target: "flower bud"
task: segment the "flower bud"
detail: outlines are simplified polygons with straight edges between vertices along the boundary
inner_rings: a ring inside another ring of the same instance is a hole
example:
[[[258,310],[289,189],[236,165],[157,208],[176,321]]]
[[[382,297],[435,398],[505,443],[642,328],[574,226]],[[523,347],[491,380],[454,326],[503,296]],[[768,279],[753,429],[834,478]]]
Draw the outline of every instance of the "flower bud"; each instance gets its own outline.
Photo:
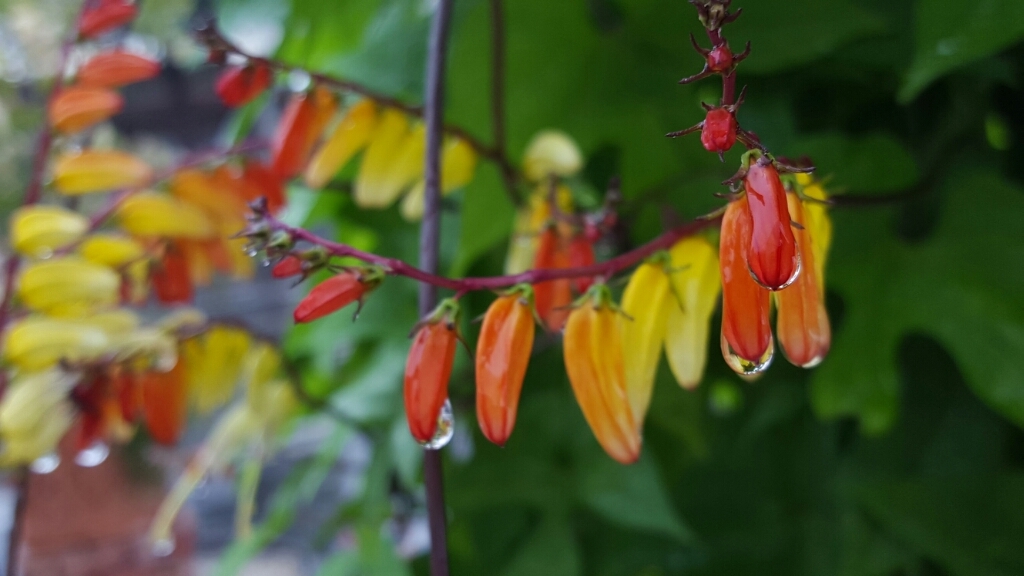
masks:
[[[364,155],[355,184],[354,198],[357,205],[366,208],[384,208],[391,205],[408,187],[423,176],[425,145],[425,126],[420,122],[410,130],[404,113],[387,108],[382,114],[377,128]]]
[[[830,348],[831,330],[824,300],[823,274],[817,257],[819,252],[827,252],[827,245],[815,250],[816,239],[812,235],[814,227],[808,216],[808,208],[795,193],[788,193],[789,212],[801,226],[795,233],[800,252],[803,272],[791,286],[775,294],[778,309],[776,329],[780,345],[787,359],[794,365],[807,368],[815,366],[822,361]],[[828,215],[822,212],[821,216],[827,220]]]
[[[722,221],[719,254],[723,301],[721,339],[722,352],[727,363],[735,372],[742,374],[753,374],[764,370],[770,364],[773,353],[773,339],[769,323],[770,301],[770,292],[754,281],[748,269],[745,257],[752,235],[753,225],[748,203],[749,195],[729,203]]]
[[[536,310],[548,331],[555,332],[561,330],[569,314],[569,307],[573,299],[570,279],[556,279],[536,283],[534,287]],[[568,267],[568,257],[567,244],[561,236],[556,226],[550,226],[541,233],[534,264],[534,269],[558,269]]]
[[[267,65],[261,62],[255,62],[242,66],[234,66],[226,68],[222,71],[215,84],[215,91],[225,105],[229,107],[238,107],[250,102],[261,94],[269,87],[273,80],[273,72]]]
[[[47,205],[32,205],[17,208],[11,216],[11,244],[14,250],[25,256],[47,258],[56,251],[80,240],[89,229],[89,220],[80,214],[59,206]]]
[[[58,443],[73,423],[73,408],[67,396],[77,380],[73,375],[54,369],[20,376],[13,379],[0,402],[0,434],[3,438],[3,449],[0,455],[0,465],[9,466],[27,464],[44,455],[55,451]]]
[[[145,248],[137,241],[127,236],[115,233],[94,233],[85,238],[77,249],[79,255],[91,262],[114,268],[119,268],[133,262],[142,260],[146,253]]]
[[[313,147],[336,111],[338,103],[337,97],[323,86],[316,86],[311,92],[294,94],[283,112],[272,141],[273,171],[283,179],[290,179],[302,171]]]
[[[718,258],[713,246],[704,237],[690,237],[677,242],[671,249],[671,280],[673,289],[667,304],[668,308],[665,347],[666,355],[670,368],[678,383],[686,389],[693,389],[701,382],[706,364],[711,317],[716,306],[721,286]]]
[[[188,386],[193,404],[200,414],[206,414],[228,402],[232,397],[237,383],[242,372],[243,363],[250,346],[251,339],[247,332],[237,328],[215,325],[202,335],[187,340],[182,343],[182,354],[188,367]]]
[[[383,273],[380,269],[372,268],[347,270],[323,281],[313,288],[310,292],[298,305],[294,311],[293,318],[296,323],[304,323],[313,321],[345,307],[354,302],[359,302],[360,306],[366,294],[376,288],[383,279]]]
[[[532,182],[540,182],[551,176],[571,176],[579,172],[583,164],[583,158],[576,144],[571,137],[563,132],[554,130],[545,130],[536,134],[528,144],[524,157],[523,165],[526,178]]]
[[[137,16],[137,6],[132,0],[96,0],[83,13],[78,23],[79,35],[83,38],[94,38],[114,29],[129,23]]]
[[[77,86],[63,89],[51,100],[48,109],[48,116],[50,124],[55,131],[67,134],[77,132],[93,126],[108,119],[122,110],[124,102],[123,98],[115,91],[105,88],[97,88]]]
[[[189,203],[178,200],[171,196],[152,192],[145,192],[132,195],[119,206],[116,213],[122,228],[135,236],[195,239],[204,239],[212,237],[216,232],[211,220],[203,210]]]
[[[404,400],[407,419],[411,434],[421,445],[430,442],[437,430],[438,418],[447,396],[448,385],[458,338],[457,324],[458,318],[458,304],[452,300],[446,300],[417,328],[407,360],[404,379]]]
[[[25,371],[36,371],[52,367],[63,359],[72,362],[82,362],[96,359],[109,349],[110,340],[102,328],[85,322],[57,319],[34,315],[13,322],[7,334],[2,351],[4,360]]]
[[[77,256],[66,256],[30,264],[23,271],[18,282],[17,294],[23,303],[31,309],[61,316],[81,314],[101,307],[113,305],[118,301],[120,282],[118,274],[108,267],[89,262]]]
[[[634,421],[638,428],[642,427],[649,405],[666,332],[667,308],[671,298],[669,278],[664,269],[664,262],[649,261],[640,265],[630,278],[622,298],[622,337],[626,390]]]
[[[515,290],[495,300],[485,314],[478,342],[475,361],[477,393],[477,416],[481,430],[487,439],[500,446],[504,446],[513,431],[524,377],[532,350],[535,332],[532,303],[532,291],[528,286]]]
[[[180,357],[171,370],[165,372],[150,370],[140,375],[138,379],[141,390],[142,406],[146,427],[153,439],[162,445],[173,445],[179,439],[187,418],[187,370],[185,361]]]
[[[75,154],[65,154],[58,157],[55,163],[53,177],[53,185],[58,192],[67,195],[75,195],[110,191],[119,189],[140,187],[151,181],[153,177],[152,169],[143,161],[130,154],[114,150],[103,151],[97,150],[89,150]]]
[[[725,107],[718,107],[708,110],[706,115],[701,133],[701,142],[707,151],[720,154],[728,151],[734,146],[737,138],[738,124],[733,112]]]
[[[620,319],[612,304],[610,293],[604,285],[598,285],[591,288],[583,304],[572,311],[566,324],[563,349],[567,373],[577,401],[587,422],[601,446],[611,457],[623,464],[634,463],[640,457],[641,435],[633,416],[627,393]]]
[[[747,261],[750,272],[756,281],[764,287],[774,291],[783,289],[796,279],[801,267],[800,255],[792,229],[785,191],[778,172],[767,156],[756,158],[751,156],[744,182],[752,225],[750,244],[747,251]]]
[[[161,67],[159,62],[133,53],[121,50],[114,50],[98,54],[81,66],[76,75],[77,84],[84,86],[106,88],[116,88],[156,77],[160,72]]]
[[[370,99],[363,99],[348,109],[341,120],[311,160],[305,171],[305,182],[311,189],[321,189],[344,167],[353,156],[367,145],[377,124],[377,111],[375,102]]]
[[[475,152],[463,139],[452,137],[447,140],[442,151],[441,180],[442,192],[445,196],[465,186],[472,180],[477,160]],[[422,218],[424,209],[425,187],[425,181],[420,179],[404,198],[400,207],[401,214],[408,221],[417,221]]]

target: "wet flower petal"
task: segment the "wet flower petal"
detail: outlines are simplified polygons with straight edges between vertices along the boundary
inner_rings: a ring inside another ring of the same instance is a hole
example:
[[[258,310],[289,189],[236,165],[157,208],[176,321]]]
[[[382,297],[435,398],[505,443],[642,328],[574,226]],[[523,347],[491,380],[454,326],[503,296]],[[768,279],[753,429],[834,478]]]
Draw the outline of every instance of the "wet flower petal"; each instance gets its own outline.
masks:
[[[504,445],[513,431],[524,377],[532,350],[535,331],[529,288],[499,297],[491,304],[483,320],[476,353],[477,416],[481,430],[487,439],[500,446]]]
[[[749,272],[745,258],[753,230],[747,197],[729,203],[722,221],[720,247],[720,266],[723,301],[721,340],[723,354],[728,365],[739,374],[750,374],[760,372],[769,365],[773,352],[773,339],[769,323],[770,301],[770,292],[754,281]]]

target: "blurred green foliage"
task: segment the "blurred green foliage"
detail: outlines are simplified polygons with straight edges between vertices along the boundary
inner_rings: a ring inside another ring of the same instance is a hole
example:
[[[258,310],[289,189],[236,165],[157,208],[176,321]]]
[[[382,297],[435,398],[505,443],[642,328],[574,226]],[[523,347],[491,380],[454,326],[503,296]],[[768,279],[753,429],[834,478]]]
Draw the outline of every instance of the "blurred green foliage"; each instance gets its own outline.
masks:
[[[450,390],[463,445],[446,463],[453,574],[560,575],[1007,575],[1024,573],[1024,370],[1024,186],[1020,164],[1024,5],[1017,0],[791,0],[736,0],[744,15],[725,32],[737,50],[749,39],[754,52],[739,68],[739,82],[750,86],[739,120],[776,152],[813,158],[833,190],[863,204],[834,210],[836,238],[828,272],[834,351],[818,369],[801,372],[779,359],[767,375],[750,385],[729,373],[712,342],[711,364],[704,385],[694,393],[679,390],[663,365],[645,435],[645,454],[637,465],[622,468],[600,452],[571,396],[557,343],[541,338],[527,376],[516,432],[504,450],[486,443],[475,429],[471,364],[461,351]],[[700,101],[719,97],[714,79],[690,87],[675,84],[702,64],[685,37],[701,29],[688,3],[644,0],[507,1],[509,148],[516,157],[534,132],[554,126],[574,136],[589,159],[583,186],[602,191],[610,174],[623,177],[630,243],[657,236],[664,211],[691,218],[716,205],[717,183],[736,169],[738,150],[721,164],[693,139],[669,140],[662,135],[701,120]],[[400,379],[415,313],[414,284],[393,278],[370,299],[357,323],[343,313],[291,331],[286,344],[310,392],[368,429],[376,449],[361,501],[337,520],[355,525],[361,547],[331,559],[323,574],[400,574],[383,526],[398,492],[420,495],[419,452],[405,433]],[[283,31],[277,56],[296,64],[343,76],[415,102],[420,100],[430,3],[410,0],[230,0],[222,3],[223,24],[234,34],[261,18]],[[443,263],[454,274],[500,273],[513,213],[493,166],[483,165],[475,181],[444,211]],[[489,138],[489,4],[481,0],[458,0],[450,57],[448,119]],[[415,260],[417,231],[395,212],[360,212],[342,195],[293,190],[292,221],[390,255]],[[474,293],[465,299],[469,319],[483,313],[491,296]],[[1001,129],[999,144],[989,146],[993,122]],[[422,558],[407,570],[426,575]],[[465,324],[472,344],[477,326]]]

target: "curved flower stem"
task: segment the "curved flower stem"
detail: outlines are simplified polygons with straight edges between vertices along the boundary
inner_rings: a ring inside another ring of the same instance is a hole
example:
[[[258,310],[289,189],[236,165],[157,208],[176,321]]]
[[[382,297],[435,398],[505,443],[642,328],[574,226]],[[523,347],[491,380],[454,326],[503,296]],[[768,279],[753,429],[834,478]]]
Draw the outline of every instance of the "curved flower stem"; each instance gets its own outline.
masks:
[[[519,274],[485,277],[449,278],[417,267],[400,260],[359,250],[351,246],[324,239],[306,230],[290,226],[271,216],[265,216],[264,220],[272,230],[285,232],[294,239],[322,247],[335,257],[349,257],[384,268],[389,274],[407,277],[427,285],[462,292],[486,290],[497,290],[524,283],[530,284],[557,279],[588,277],[609,278],[639,263],[660,250],[667,249],[681,239],[718,224],[722,218],[717,210],[713,213],[672,229],[643,245],[606,261],[583,267],[542,269],[534,269]]]
[[[371,89],[359,83],[310,70],[274,59],[255,56],[246,52],[226,38],[218,28],[215,20],[211,19],[195,31],[198,40],[203,43],[212,51],[241,56],[252,62],[262,64],[274,70],[283,72],[300,71],[306,73],[314,82],[337,89],[366,97],[384,106],[400,110],[410,115],[423,118],[425,114],[425,107],[408,104],[396,98]],[[445,133],[458,137],[467,143],[479,156],[496,163],[503,175],[510,200],[518,206],[522,201],[515,184],[518,179],[518,173],[514,165],[508,158],[502,142],[493,146],[488,145],[462,127],[447,125],[443,127]]]
[[[441,151],[444,111],[445,69],[453,0],[440,0],[432,20],[428,48],[424,103],[425,136],[426,142],[424,176],[424,213],[420,233],[419,266],[430,274],[436,273],[439,263],[441,204]],[[441,452],[436,449],[424,449],[424,478],[430,537],[430,563],[432,576],[449,576],[446,517]],[[437,287],[426,282],[419,287],[419,312],[421,317],[428,315],[437,302]]]

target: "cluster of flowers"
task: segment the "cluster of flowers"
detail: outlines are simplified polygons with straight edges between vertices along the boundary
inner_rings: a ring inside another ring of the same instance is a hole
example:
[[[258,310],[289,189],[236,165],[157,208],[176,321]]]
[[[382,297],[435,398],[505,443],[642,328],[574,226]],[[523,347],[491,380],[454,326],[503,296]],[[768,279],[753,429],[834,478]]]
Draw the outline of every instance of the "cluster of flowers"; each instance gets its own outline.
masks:
[[[309,189],[321,190],[361,152],[358,171],[354,179],[353,199],[359,207],[371,209],[385,209],[401,198],[400,213],[410,222],[422,218],[424,206],[424,182],[425,126],[402,110],[377,103],[368,97],[355,100],[339,114],[340,98],[323,83],[314,79],[309,88],[292,94],[281,117],[272,141],[273,171],[284,180],[301,175]],[[273,70],[267,62],[255,59],[244,65],[227,67],[218,80],[216,90],[224,102],[230,106],[240,106],[253,100],[271,86],[274,78]],[[465,140],[457,136],[447,136],[442,147],[442,169],[443,193],[448,194],[463,187],[473,179],[477,162],[477,153]]]
[[[157,62],[116,49],[102,49],[71,74],[72,84],[55,90],[48,109],[49,128],[59,136],[48,189],[53,192],[50,204],[30,199],[10,216],[10,245],[22,264],[13,295],[6,295],[2,357],[6,386],[0,405],[0,464],[9,466],[33,463],[38,471],[49,471],[57,462],[56,445],[70,433],[79,464],[96,465],[106,456],[108,442],[127,442],[141,423],[157,443],[174,444],[181,435],[190,406],[204,414],[231,401],[240,387],[247,392],[228,415],[248,407],[243,424],[222,424],[270,433],[296,408],[293,388],[277,374],[276,351],[239,328],[210,323],[202,313],[190,307],[175,308],[158,317],[133,309],[148,302],[150,291],[163,304],[191,303],[194,284],[208,283],[216,269],[237,278],[252,275],[253,261],[242,253],[243,241],[229,238],[244,226],[247,200],[264,196],[273,210],[285,202],[280,179],[260,163],[223,164],[209,171],[190,168],[168,172],[169,185],[165,191],[147,190],[165,179],[142,160],[123,151],[88,148],[88,129],[110,118],[122,106],[116,87],[153,77],[161,68]],[[136,4],[119,0],[91,2],[78,21],[77,51],[85,54],[107,44],[92,41],[135,18]],[[69,208],[71,197],[109,195],[107,203],[90,216]],[[17,305],[15,315],[6,314],[10,305]]]
[[[767,368],[775,352],[769,314],[773,301],[777,310],[777,333],[785,355],[793,364],[809,368],[822,360],[830,344],[829,321],[824,307],[823,270],[831,232],[823,188],[806,175],[780,175],[769,157],[753,150],[744,156],[741,183],[724,213],[718,250],[708,234],[685,237],[645,260],[632,274],[618,306],[604,277],[581,274],[516,286],[498,296],[485,315],[476,349],[477,418],[482,432],[492,442],[503,446],[513,431],[520,393],[535,335],[535,320],[550,332],[563,331],[565,364],[577,401],[600,444],[615,459],[626,464],[639,458],[643,425],[663,349],[678,384],[690,390],[699,384],[705,368],[711,318],[722,293],[721,349],[729,366],[742,375],[751,376]],[[577,172],[583,164],[578,150],[566,135],[546,131],[533,140],[525,155],[524,172],[538,187],[518,217],[507,264],[510,271],[589,267],[595,262],[593,244],[612,217],[605,208],[595,215],[574,215],[570,190],[559,180]],[[448,432],[447,387],[459,335],[458,299],[446,299],[416,327],[405,375],[405,407],[411,434],[421,443],[429,447]],[[390,272],[379,266],[337,268],[339,273],[316,285],[294,310],[295,322],[310,322],[364,299]],[[276,277],[302,276],[330,265],[330,253],[321,246],[295,251],[288,239],[276,246],[282,257],[273,269]]]

